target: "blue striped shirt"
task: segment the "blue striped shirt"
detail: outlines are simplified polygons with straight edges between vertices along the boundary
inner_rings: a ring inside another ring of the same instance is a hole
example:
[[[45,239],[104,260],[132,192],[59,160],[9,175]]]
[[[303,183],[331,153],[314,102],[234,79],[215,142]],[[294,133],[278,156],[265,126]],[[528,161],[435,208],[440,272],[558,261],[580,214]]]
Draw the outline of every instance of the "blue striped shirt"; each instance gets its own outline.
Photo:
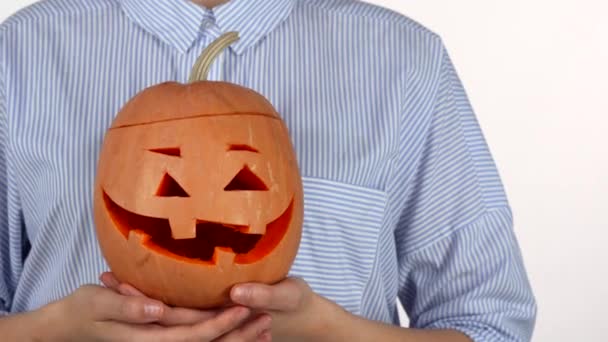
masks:
[[[360,1],[340,0],[233,0],[210,11],[185,0],[46,0],[18,12],[0,25],[0,311],[7,313],[34,309],[70,293],[84,283],[97,283],[100,272],[108,270],[97,244],[91,208],[95,169],[104,133],[123,104],[144,88],[167,80],[186,82],[194,62],[204,48],[224,31],[240,31],[241,40],[225,51],[213,65],[209,79],[236,83],[256,90],[270,100],[285,120],[296,150],[304,186],[305,215],[301,246],[290,274],[303,277],[314,290],[353,313],[371,319],[398,324],[396,298],[402,301],[413,328],[456,328],[477,341],[528,341],[532,335],[536,306],[513,229],[512,214],[495,165],[464,90],[440,37],[407,17]]]

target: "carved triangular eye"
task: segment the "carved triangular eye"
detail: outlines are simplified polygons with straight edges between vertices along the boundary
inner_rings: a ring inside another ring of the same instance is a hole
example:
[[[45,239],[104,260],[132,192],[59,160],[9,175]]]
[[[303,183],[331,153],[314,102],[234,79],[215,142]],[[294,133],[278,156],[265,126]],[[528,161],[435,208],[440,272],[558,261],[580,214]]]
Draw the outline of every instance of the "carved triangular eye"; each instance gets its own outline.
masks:
[[[172,176],[167,173],[165,173],[156,193],[156,196],[163,197],[190,197],[189,195]]]
[[[260,178],[251,171],[247,165],[245,165],[230,182],[224,189],[226,191],[266,191],[269,189]]]
[[[152,152],[156,153],[170,156],[181,157],[181,149],[178,147],[172,147],[168,148],[165,148],[149,149],[150,152]]]
[[[255,148],[249,145],[245,144],[232,144],[228,146],[228,151],[246,151],[250,152],[259,153],[259,151]]]

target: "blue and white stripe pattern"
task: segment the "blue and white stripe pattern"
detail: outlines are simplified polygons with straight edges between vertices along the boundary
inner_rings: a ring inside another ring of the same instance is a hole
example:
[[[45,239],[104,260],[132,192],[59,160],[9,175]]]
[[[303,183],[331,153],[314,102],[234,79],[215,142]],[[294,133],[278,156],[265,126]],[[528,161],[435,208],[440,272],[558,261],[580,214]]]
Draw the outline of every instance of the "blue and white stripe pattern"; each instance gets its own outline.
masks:
[[[271,101],[284,118],[297,151],[305,189],[305,218],[302,244],[291,274],[304,277],[316,291],[358,315],[397,324],[396,298],[402,301],[414,327],[459,329],[477,341],[527,341],[532,336],[536,307],[514,233],[511,213],[497,171],[467,98],[440,37],[404,16],[359,1],[341,0],[292,1],[288,0],[233,0],[210,11],[185,0],[46,0],[21,11],[0,25],[0,309],[7,313],[33,309],[66,295],[84,283],[97,282],[98,274],[107,269],[97,245],[92,218],[92,188],[101,141],[115,114],[128,99],[147,86],[170,80],[185,82],[194,62],[204,47],[224,31],[238,30],[243,38],[224,53],[212,68],[210,78],[229,81],[255,89]]]

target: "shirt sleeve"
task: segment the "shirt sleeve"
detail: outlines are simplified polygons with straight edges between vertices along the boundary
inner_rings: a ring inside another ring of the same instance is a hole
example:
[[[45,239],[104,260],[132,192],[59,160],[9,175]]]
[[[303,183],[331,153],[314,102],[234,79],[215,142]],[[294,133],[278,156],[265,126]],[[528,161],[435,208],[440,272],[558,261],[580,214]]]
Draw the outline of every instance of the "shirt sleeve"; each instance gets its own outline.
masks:
[[[29,248],[29,242],[24,231],[23,217],[21,213],[21,208],[15,180],[10,168],[8,123],[6,93],[6,74],[5,64],[7,51],[4,40],[4,27],[0,27],[0,317],[9,313],[12,305],[12,300],[23,266],[25,256]]]
[[[530,341],[536,317],[536,305],[513,228],[512,214],[494,163],[473,111],[447,52],[442,45],[437,78],[434,84],[434,98],[430,112],[432,117],[425,129],[426,134],[416,159],[415,171],[407,183],[404,204],[395,233],[399,264],[399,298],[409,317],[411,327],[429,329],[457,329],[477,342]]]

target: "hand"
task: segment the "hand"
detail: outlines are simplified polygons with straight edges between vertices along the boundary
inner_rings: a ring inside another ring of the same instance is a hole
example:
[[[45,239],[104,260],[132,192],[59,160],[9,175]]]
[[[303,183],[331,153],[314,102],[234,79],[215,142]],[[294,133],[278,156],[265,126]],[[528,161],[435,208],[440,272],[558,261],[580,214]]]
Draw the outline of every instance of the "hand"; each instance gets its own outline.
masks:
[[[166,326],[191,325],[208,319],[216,315],[221,310],[199,310],[166,306],[163,302],[158,302],[163,308],[163,317],[154,323]],[[101,282],[108,288],[113,290],[117,293],[125,296],[144,297],[148,298],[141,292],[134,287],[126,283],[120,283],[116,278],[112,272],[104,272],[100,277]]]
[[[261,316],[244,325],[247,319],[251,317],[251,310],[238,306],[216,311],[177,310],[169,307],[159,301],[142,296],[129,296],[118,293],[111,289],[93,285],[87,285],[79,288],[72,294],[39,310],[36,314],[36,320],[45,322],[44,340],[57,341],[153,341],[259,341],[260,333],[270,327],[269,317]],[[175,325],[186,321],[189,325]]]
[[[269,312],[273,318],[272,337],[276,340],[284,340],[293,341],[300,340],[307,341],[311,340],[318,341],[322,340],[330,328],[328,323],[343,318],[339,315],[346,317],[347,312],[336,304],[314,293],[306,282],[298,278],[289,278],[275,285],[267,285],[254,283],[240,284],[233,287],[230,293],[231,299],[234,303],[248,307],[254,310]]]
[[[455,330],[441,329],[408,329],[376,321],[369,320],[349,313],[336,304],[314,293],[307,283],[297,278],[289,278],[275,285],[267,285],[254,283],[240,284],[232,288],[230,295],[233,302],[250,308],[254,310],[267,311],[273,316],[272,338],[276,341],[316,341],[347,341],[351,342],[366,341],[381,341],[385,342],[400,341],[408,341],[429,342],[434,341],[457,342],[472,342],[469,338],[462,333]]]

